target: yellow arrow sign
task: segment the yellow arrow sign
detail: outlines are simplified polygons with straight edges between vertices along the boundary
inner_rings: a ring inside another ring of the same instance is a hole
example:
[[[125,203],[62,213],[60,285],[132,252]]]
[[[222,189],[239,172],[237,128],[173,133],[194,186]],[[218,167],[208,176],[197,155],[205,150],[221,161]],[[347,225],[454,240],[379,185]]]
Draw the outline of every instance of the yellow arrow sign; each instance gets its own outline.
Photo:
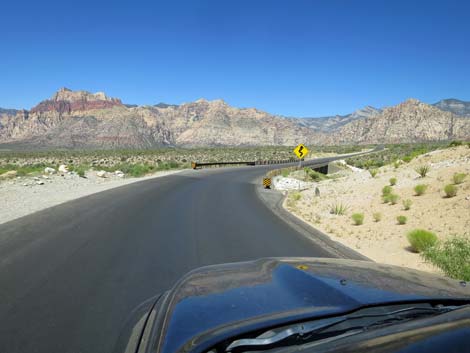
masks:
[[[303,144],[299,144],[294,150],[294,152],[299,159],[303,159],[308,154],[309,150]]]

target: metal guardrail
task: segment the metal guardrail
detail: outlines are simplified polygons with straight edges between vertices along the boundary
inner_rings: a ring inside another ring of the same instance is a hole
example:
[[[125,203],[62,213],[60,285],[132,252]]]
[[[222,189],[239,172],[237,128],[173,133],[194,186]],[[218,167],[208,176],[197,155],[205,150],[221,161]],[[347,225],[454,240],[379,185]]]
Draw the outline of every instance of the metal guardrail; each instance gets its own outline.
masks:
[[[251,166],[260,165],[269,165],[280,164],[291,163],[296,161],[296,159],[292,158],[291,159],[281,160],[265,160],[251,161],[229,162],[214,162],[204,163],[192,162],[191,165],[192,169],[196,169],[198,168],[215,166],[236,165],[247,165]]]

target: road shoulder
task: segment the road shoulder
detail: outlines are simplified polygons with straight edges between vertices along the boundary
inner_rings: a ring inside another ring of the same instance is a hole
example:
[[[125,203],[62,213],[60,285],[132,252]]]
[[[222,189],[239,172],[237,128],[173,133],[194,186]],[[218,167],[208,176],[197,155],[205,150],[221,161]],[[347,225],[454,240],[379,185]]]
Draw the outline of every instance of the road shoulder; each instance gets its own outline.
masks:
[[[282,205],[286,196],[280,192],[272,189],[264,189],[261,185],[261,181],[258,181],[254,186],[256,194],[263,204],[295,230],[317,245],[329,252],[335,257],[348,259],[370,261],[372,260],[352,249],[338,242],[332,240],[328,235],[313,227],[294,215],[286,211]]]

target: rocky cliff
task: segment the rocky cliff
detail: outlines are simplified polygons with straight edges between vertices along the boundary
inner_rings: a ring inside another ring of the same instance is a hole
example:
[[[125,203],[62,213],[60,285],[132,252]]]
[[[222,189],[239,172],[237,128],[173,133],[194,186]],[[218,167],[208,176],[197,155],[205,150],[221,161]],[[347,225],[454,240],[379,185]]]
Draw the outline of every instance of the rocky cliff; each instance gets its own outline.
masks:
[[[311,145],[349,143],[390,143],[470,138],[470,119],[412,99],[396,106],[382,109],[367,107],[348,115],[322,118],[287,118],[270,114],[253,108],[235,108],[220,100],[208,101],[203,99],[180,105],[159,104],[151,106],[124,105],[119,99],[107,97],[104,93],[91,93],[84,91],[73,91],[63,88],[50,98],[40,103],[29,111],[0,110],[0,143],[13,145],[18,144],[31,147],[98,148],[149,148],[161,146],[218,146],[294,145],[301,142]]]
[[[458,116],[449,112],[443,111],[433,106],[421,102],[415,99],[410,99],[393,107],[386,108],[379,114],[363,119],[359,119],[347,124],[336,131],[329,136],[328,143],[392,143],[447,140],[458,139],[470,139],[470,119]]]

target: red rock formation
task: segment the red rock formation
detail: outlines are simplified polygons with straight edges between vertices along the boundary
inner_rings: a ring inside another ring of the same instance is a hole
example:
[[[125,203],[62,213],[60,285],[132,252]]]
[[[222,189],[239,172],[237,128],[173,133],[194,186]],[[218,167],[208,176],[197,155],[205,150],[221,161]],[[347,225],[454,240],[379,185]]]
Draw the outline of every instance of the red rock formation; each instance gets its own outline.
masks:
[[[40,102],[38,105],[31,109],[31,113],[49,112],[54,111],[63,114],[69,114],[74,111],[84,111],[96,109],[103,109],[110,108],[114,106],[122,106],[121,100],[107,97],[104,93],[100,92],[94,94],[84,91],[72,91],[66,88],[62,88],[50,99]]]

